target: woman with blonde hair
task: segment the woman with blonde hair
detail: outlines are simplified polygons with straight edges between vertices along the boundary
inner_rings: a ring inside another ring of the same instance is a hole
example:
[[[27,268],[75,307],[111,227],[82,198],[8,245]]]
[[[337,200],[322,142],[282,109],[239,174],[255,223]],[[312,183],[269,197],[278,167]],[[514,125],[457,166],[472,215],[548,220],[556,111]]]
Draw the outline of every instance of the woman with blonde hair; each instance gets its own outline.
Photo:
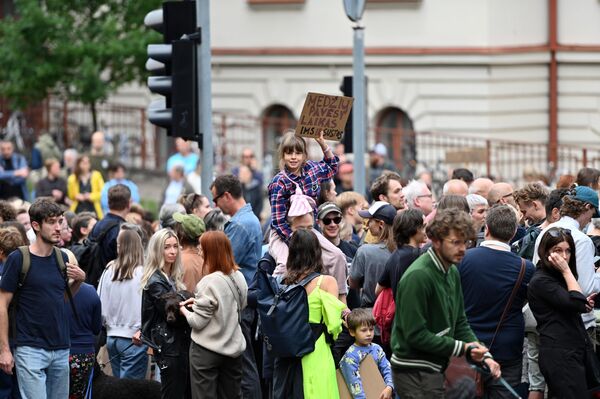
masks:
[[[247,286],[245,278],[235,263],[231,245],[226,235],[220,231],[211,231],[203,234],[200,238],[201,247],[204,254],[204,260],[208,273],[196,286],[196,297],[180,303],[180,311],[187,319],[192,328],[192,341],[190,352],[191,386],[193,398],[207,398],[224,399],[241,398],[241,382],[243,369],[242,354],[246,347],[246,342],[240,326],[241,314],[247,303]],[[191,312],[184,305],[194,305]]]
[[[139,339],[141,324],[141,282],[143,270],[143,249],[141,237],[134,231],[121,229],[117,237],[117,258],[108,264],[99,281],[98,291],[102,304],[102,314],[103,324],[106,328],[108,354],[111,361],[112,372],[115,377],[122,378],[141,379],[145,378],[147,367],[147,346],[142,344]]]
[[[174,231],[169,228],[163,228],[154,233],[149,242],[142,280],[142,321],[141,340],[153,349],[155,359],[160,369],[161,381],[161,398],[166,399],[190,398],[190,392],[188,355],[190,339],[190,328],[186,321],[177,320],[173,323],[167,323],[165,308],[165,294],[172,295],[185,288],[183,281],[183,268],[181,258],[180,243]]]

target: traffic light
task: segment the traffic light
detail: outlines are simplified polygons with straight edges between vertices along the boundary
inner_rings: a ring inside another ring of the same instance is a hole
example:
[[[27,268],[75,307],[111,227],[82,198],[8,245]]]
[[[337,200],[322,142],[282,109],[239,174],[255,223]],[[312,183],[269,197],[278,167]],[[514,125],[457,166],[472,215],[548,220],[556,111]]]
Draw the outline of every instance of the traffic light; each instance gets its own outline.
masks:
[[[199,130],[199,118],[197,108],[197,98],[196,39],[200,36],[195,34],[197,30],[195,2],[191,1],[169,1],[163,3],[162,9],[155,10],[147,14],[144,21],[145,25],[163,34],[163,44],[148,44],[148,60],[146,67],[153,75],[148,78],[148,86],[151,92],[163,95],[164,99],[154,100],[148,108],[148,117],[151,123],[167,129],[167,135],[202,142]]]

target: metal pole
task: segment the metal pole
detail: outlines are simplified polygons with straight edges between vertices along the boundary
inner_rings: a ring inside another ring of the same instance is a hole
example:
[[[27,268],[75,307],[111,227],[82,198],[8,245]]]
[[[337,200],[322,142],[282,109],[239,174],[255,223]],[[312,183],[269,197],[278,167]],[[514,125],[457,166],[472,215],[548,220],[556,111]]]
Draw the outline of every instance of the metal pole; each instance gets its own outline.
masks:
[[[214,150],[213,152],[211,89],[211,56],[210,33],[210,0],[196,0],[196,11],[197,23],[201,33],[201,41],[197,45],[197,55],[198,109],[200,131],[203,133],[203,139],[201,185],[202,193],[212,199],[210,188],[213,178]]]
[[[353,62],[353,94],[354,98],[353,113],[353,143],[354,165],[354,190],[359,193],[365,195],[366,193],[366,177],[364,156],[366,152],[366,128],[365,117],[366,113],[365,98],[364,43],[364,27],[360,25],[359,20],[354,27]]]

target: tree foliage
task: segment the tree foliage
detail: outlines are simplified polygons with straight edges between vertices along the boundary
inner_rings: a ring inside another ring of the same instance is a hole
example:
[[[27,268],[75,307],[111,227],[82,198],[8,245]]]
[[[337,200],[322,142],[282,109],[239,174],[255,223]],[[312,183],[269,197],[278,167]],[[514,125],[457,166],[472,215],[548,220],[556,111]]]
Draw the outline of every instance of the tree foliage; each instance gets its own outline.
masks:
[[[0,20],[0,96],[7,98],[14,107],[21,108],[44,99],[50,94],[72,101],[77,101],[90,105],[93,109],[96,103],[104,100],[119,87],[128,82],[141,81],[145,78],[146,47],[148,43],[160,41],[160,36],[143,25],[144,14],[162,5],[160,0],[15,0],[16,15]]]

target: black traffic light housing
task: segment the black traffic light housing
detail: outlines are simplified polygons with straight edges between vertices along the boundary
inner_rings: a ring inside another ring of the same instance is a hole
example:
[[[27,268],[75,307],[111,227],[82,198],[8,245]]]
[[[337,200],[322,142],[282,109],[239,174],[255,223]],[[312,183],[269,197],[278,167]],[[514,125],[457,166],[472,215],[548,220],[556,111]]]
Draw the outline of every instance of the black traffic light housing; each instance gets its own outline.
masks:
[[[148,108],[148,117],[151,123],[167,129],[167,135],[202,142],[201,135],[199,131],[198,101],[197,96],[198,91],[196,42],[200,37],[197,33],[195,1],[168,1],[163,3],[162,10],[155,10],[146,15],[145,25],[163,34],[163,44],[152,44],[148,46],[148,52],[149,60],[146,67],[155,75],[148,78],[148,88],[154,93],[164,95],[164,99],[153,101]]]

